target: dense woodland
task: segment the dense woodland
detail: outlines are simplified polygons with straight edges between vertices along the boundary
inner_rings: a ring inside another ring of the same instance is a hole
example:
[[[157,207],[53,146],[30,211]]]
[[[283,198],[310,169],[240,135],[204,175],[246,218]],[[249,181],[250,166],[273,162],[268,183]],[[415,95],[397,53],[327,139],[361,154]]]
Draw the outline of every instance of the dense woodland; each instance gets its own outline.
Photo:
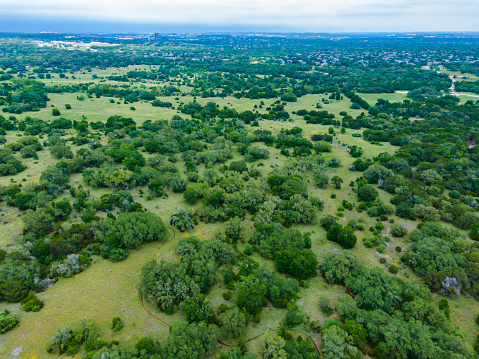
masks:
[[[85,308],[75,308],[82,314],[50,332],[39,350],[47,357],[66,355],[87,358],[308,358],[474,358],[478,357],[479,268],[479,99],[452,94],[451,70],[472,78],[454,82],[457,91],[479,94],[479,38],[470,35],[414,36],[409,37],[308,35],[261,36],[257,35],[137,36],[125,41],[113,36],[76,35],[73,41],[99,41],[115,45],[73,49],[55,42],[73,40],[60,34],[8,35],[0,43],[0,212],[16,213],[20,226],[13,243],[0,240],[0,332],[7,343],[22,330],[22,322],[47,311],[50,293],[59,285],[89,272],[104,262],[113,268],[147,245],[160,255],[135,271],[136,304],[145,302],[170,329],[165,340],[155,336],[121,335],[110,341],[111,333],[130,333],[131,325],[121,315],[96,323]],[[70,116],[75,105],[104,100],[112,106],[127,105],[128,112],[102,112],[100,121]],[[474,336],[466,336],[457,325],[454,309],[460,299],[468,300]],[[36,173],[36,181],[20,177],[46,155],[52,160]],[[159,109],[166,115],[154,119],[141,117],[135,110],[146,104],[151,111]],[[300,303],[312,291],[316,291],[316,317]],[[75,96],[75,102],[54,108],[51,99],[64,94]],[[154,210],[176,200],[182,203],[166,217]],[[373,264],[353,251],[358,248],[376,258]],[[313,106],[293,107],[314,96]],[[397,91],[408,92],[402,101],[393,100]],[[269,321],[272,309],[280,315],[279,320]],[[320,250],[319,244],[328,243],[333,250]],[[250,328],[263,328],[253,339]],[[336,291],[333,297],[324,295],[325,288]],[[166,244],[173,243],[170,253],[162,250]]]

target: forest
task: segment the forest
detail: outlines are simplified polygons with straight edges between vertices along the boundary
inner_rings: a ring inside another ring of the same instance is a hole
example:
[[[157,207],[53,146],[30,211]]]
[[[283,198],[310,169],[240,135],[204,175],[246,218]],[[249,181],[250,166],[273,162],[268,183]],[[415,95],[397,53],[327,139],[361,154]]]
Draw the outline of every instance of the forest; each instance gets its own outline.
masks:
[[[268,34],[133,35],[127,38],[111,34],[0,34],[0,209],[0,357],[124,359],[136,358],[305,359],[422,359],[479,358],[479,37],[469,34],[416,35],[396,37],[378,34]]]

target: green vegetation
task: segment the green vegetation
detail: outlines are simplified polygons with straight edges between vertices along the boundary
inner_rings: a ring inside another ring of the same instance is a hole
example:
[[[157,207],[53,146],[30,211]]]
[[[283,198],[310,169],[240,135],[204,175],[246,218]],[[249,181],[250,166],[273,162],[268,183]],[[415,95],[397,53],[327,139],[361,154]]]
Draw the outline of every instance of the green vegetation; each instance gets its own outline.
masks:
[[[0,109],[0,212],[4,229],[0,237],[0,325],[2,357],[21,346],[25,357],[55,358],[62,354],[87,358],[307,358],[392,358],[475,358],[477,354],[478,273],[479,205],[478,169],[479,103],[472,98],[465,100],[448,93],[451,81],[446,73],[422,69],[428,62],[444,60],[453,54],[464,61],[444,64],[450,70],[479,76],[477,66],[465,59],[478,53],[475,47],[462,42],[439,53],[434,50],[444,40],[428,38],[405,40],[400,51],[391,51],[399,40],[370,36],[367,47],[355,37],[339,42],[307,37],[235,37],[198,35],[198,39],[162,38],[152,44],[138,38],[129,43],[117,38],[119,46],[90,52],[41,47],[13,36],[0,44]],[[456,81],[456,90],[474,92],[475,79]]]

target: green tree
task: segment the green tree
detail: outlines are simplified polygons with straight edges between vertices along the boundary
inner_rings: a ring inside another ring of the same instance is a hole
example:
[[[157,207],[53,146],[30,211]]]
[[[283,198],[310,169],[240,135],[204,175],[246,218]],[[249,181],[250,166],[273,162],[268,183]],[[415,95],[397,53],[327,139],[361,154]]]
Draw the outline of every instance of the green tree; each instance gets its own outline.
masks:
[[[217,208],[224,204],[225,196],[225,191],[221,189],[222,190],[213,190],[206,195],[203,199],[203,203],[207,206],[211,206],[215,208]]]
[[[275,333],[268,330],[263,335],[264,339],[262,343],[263,351],[263,359],[288,359],[287,353],[284,348],[285,344],[284,339],[280,337]]]
[[[24,214],[23,219],[24,224],[23,231],[25,233],[32,233],[39,237],[49,233],[53,230],[53,226],[55,222],[55,218],[44,208],[41,208],[35,211],[29,210]]]
[[[246,315],[236,306],[232,306],[218,317],[218,324],[220,328],[220,332],[225,339],[236,338],[242,334],[248,323]]]
[[[197,191],[193,188],[189,186],[188,186],[185,192],[183,192],[183,197],[186,203],[192,205],[196,204],[198,197],[198,191]]]
[[[331,181],[335,186],[336,189],[341,189],[341,184],[343,183],[343,179],[337,176],[333,176],[331,179]]]
[[[436,183],[442,180],[442,178],[435,170],[429,169],[420,173],[420,179],[427,185],[431,185]]]
[[[180,263],[169,263],[162,261],[159,263],[153,260],[145,265],[142,269],[140,279],[140,291],[146,299],[158,306],[163,310],[170,310],[176,303],[187,300],[200,292],[200,287],[188,273],[186,264]]]
[[[232,171],[240,172],[240,173],[248,171],[247,165],[245,161],[244,160],[240,160],[238,161],[232,161],[229,166],[229,170]]]
[[[344,331],[348,333],[352,338],[355,345],[361,344],[362,343],[366,343],[367,335],[367,330],[364,328],[359,324],[351,320],[346,320],[344,325],[343,327]]]
[[[479,222],[473,222],[471,225],[469,233],[469,237],[474,240],[479,241]]]
[[[353,338],[344,330],[337,326],[330,326],[323,334],[323,344],[322,349],[323,355],[325,359],[335,359],[339,358],[344,359],[360,359],[364,356],[354,344]]]
[[[170,224],[176,227],[182,232],[186,231],[184,230],[189,230],[194,228],[197,223],[197,222],[193,214],[189,211],[183,208],[177,208],[177,210],[173,213],[171,218],[170,220]]]
[[[144,242],[161,241],[165,240],[167,236],[167,230],[162,221],[161,218],[152,213],[138,212],[132,212],[128,213],[120,213],[116,219],[108,218],[101,223],[101,230],[98,234],[99,239],[103,242],[108,245],[110,249],[114,249],[118,248],[122,249],[135,248]]]
[[[357,238],[352,227],[348,226],[341,228],[336,240],[341,246],[342,247],[346,249],[349,249],[353,248],[356,244],[357,240]]]
[[[402,302],[403,285],[397,278],[389,276],[381,268],[374,268],[372,269],[362,269],[357,271],[355,276],[351,276],[346,282],[347,287],[349,287],[356,296],[356,302],[363,308],[367,310],[381,309],[388,313],[392,313],[397,305]]]
[[[56,144],[50,148],[50,151],[53,157],[57,158],[55,159],[60,159],[65,158],[69,159],[73,158],[73,153],[70,148],[69,146],[62,144]]]
[[[239,241],[244,242],[246,238],[246,231],[242,219],[238,217],[234,217],[230,219],[225,223],[225,234],[230,238],[233,243],[237,243]]]
[[[196,322],[190,323],[178,321],[175,321],[172,326],[168,338],[163,344],[163,354],[162,358],[167,359],[202,359],[213,354],[214,351],[217,344],[218,328],[214,325],[203,322],[195,323]]]
[[[19,323],[19,319],[16,317],[12,315],[10,315],[10,312],[6,309],[4,309],[3,312],[0,312],[0,334],[3,334],[15,328],[18,323]]]
[[[379,180],[384,180],[391,175],[392,172],[388,169],[383,166],[379,165],[372,165],[368,167],[364,173],[364,177],[367,179],[368,183],[373,183],[377,184]]]
[[[301,279],[306,279],[316,275],[318,265],[318,261],[315,254],[310,250],[291,249],[278,252],[275,257],[275,265],[278,271],[283,273],[287,273]]]
[[[371,202],[377,199],[379,195],[379,194],[377,190],[373,186],[369,184],[365,184],[360,187],[358,191],[358,196],[361,201]]]
[[[330,226],[327,232],[327,239],[331,241],[337,242],[338,238],[339,235],[343,227],[339,224],[332,224],[334,225]]]
[[[333,284],[344,284],[347,279],[354,273],[361,268],[360,260],[354,255],[350,253],[346,252],[341,252],[333,254],[325,259],[321,265],[321,269],[324,276],[328,283]]]
[[[238,289],[238,292],[236,300],[236,304],[240,310],[244,310],[250,314],[253,315],[259,314],[261,312],[263,303],[265,299],[265,295],[268,288],[262,283],[252,274],[250,275],[241,277],[241,279],[236,285]]]
[[[328,174],[324,171],[317,171],[317,170],[313,172],[313,178],[314,182],[317,187],[322,189],[326,188],[329,183],[329,178]]]
[[[202,321],[209,322],[214,314],[213,308],[210,302],[206,298],[203,294],[196,294],[187,300],[182,304],[182,308],[185,315],[189,323]]]

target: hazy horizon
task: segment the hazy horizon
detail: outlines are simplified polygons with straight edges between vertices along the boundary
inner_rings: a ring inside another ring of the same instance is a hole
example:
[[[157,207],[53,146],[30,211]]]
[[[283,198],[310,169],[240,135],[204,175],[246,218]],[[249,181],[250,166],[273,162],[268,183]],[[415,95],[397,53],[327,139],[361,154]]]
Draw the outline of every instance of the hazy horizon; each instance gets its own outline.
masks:
[[[174,3],[162,1],[140,0],[134,2],[106,0],[99,1],[87,0],[80,2],[68,0],[20,0],[15,2],[0,0],[0,32],[119,32],[123,33],[142,32],[298,32],[457,32],[465,31],[472,32],[479,31],[479,2],[470,0],[452,2],[441,0],[392,0],[386,3],[376,0],[345,0],[334,2],[304,0],[300,1],[286,0],[258,0],[251,4],[245,4],[238,0],[231,0],[226,3],[218,0],[205,0],[200,3],[190,0],[178,0]]]

